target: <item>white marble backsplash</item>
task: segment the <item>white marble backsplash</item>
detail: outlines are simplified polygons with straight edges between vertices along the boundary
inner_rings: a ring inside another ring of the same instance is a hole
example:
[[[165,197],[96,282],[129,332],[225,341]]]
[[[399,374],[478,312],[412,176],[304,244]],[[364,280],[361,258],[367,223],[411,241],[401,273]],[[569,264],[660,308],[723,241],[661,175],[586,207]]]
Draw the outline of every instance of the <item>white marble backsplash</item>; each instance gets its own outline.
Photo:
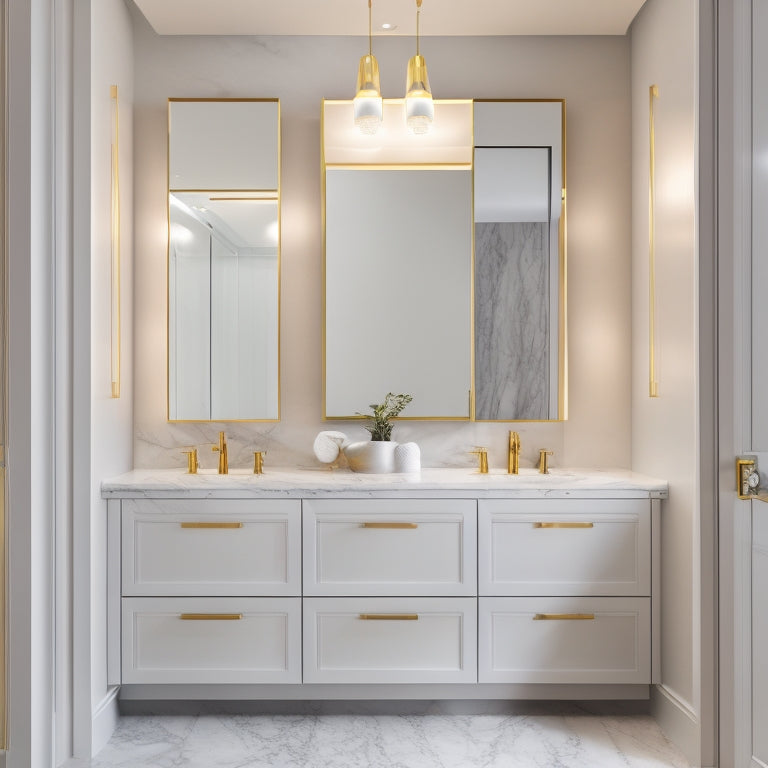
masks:
[[[549,389],[549,290],[548,223],[503,222],[499,223],[476,223],[475,228],[475,251],[476,271],[475,294],[476,407],[478,419],[548,419]]]
[[[134,467],[139,468],[185,468],[187,459],[181,451],[197,446],[201,468],[216,468],[219,455],[211,450],[218,440],[218,430],[224,430],[227,437],[230,467],[252,467],[254,450],[266,450],[265,467],[324,468],[313,453],[313,441],[321,430],[338,430],[345,433],[350,440],[364,440],[369,438],[362,421],[325,421],[310,419],[303,423],[211,422],[163,422],[159,428],[136,425]],[[566,459],[562,431],[557,423],[507,423],[407,421],[396,422],[392,438],[399,443],[414,442],[420,446],[422,467],[470,467],[477,464],[477,456],[469,453],[479,446],[487,448],[490,466],[507,468],[508,430],[518,430],[522,439],[521,467],[533,467],[538,459],[539,449],[546,448],[555,451],[549,462],[551,467],[584,465],[577,455]]]

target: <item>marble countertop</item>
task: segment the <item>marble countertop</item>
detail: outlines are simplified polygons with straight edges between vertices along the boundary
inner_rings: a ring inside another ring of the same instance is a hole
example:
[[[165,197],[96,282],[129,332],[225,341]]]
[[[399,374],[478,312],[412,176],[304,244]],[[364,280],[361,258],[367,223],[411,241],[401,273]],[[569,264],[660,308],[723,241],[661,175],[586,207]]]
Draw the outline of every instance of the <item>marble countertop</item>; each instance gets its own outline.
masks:
[[[234,469],[227,475],[219,475],[210,469],[191,476],[181,469],[137,469],[102,482],[102,496],[106,498],[170,498],[182,496],[188,498],[232,498],[267,497],[274,498],[363,497],[498,498],[668,498],[668,482],[619,469],[554,469],[546,476],[533,469],[521,469],[520,475],[510,475],[500,469],[492,469],[487,475],[470,468],[426,468],[415,474],[366,474],[323,468],[266,468],[263,475],[254,475],[250,470]]]

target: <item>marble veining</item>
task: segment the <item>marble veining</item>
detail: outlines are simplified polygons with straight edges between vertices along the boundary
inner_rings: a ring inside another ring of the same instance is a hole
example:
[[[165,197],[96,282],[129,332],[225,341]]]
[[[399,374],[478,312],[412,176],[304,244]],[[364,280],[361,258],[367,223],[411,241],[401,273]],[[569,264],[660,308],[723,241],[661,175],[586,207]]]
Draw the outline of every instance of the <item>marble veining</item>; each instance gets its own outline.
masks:
[[[377,714],[243,715],[123,716],[109,744],[93,760],[70,760],[64,768],[322,768],[618,768],[689,768],[685,759],[664,736],[653,719],[647,715],[591,715],[575,706],[555,706],[555,713],[515,714]]]
[[[574,469],[568,470],[557,469],[544,476],[533,469],[522,468],[519,475],[508,475],[505,470],[495,469],[487,474],[480,474],[470,469],[450,469],[442,468],[422,469],[419,473],[378,475],[326,469],[266,468],[263,475],[254,475],[250,469],[230,469],[229,475],[219,475],[213,470],[190,475],[182,470],[152,469],[137,469],[102,483],[102,496],[107,497],[132,497],[159,498],[183,495],[189,497],[256,497],[260,496],[306,498],[327,495],[339,496],[348,495],[383,497],[406,494],[410,496],[486,498],[500,497],[549,498],[667,498],[667,482],[623,470]]]
[[[501,222],[497,223],[476,223],[475,228],[476,281],[475,286],[475,349],[476,417],[481,420],[516,419],[540,420],[549,418],[550,384],[548,222]]]

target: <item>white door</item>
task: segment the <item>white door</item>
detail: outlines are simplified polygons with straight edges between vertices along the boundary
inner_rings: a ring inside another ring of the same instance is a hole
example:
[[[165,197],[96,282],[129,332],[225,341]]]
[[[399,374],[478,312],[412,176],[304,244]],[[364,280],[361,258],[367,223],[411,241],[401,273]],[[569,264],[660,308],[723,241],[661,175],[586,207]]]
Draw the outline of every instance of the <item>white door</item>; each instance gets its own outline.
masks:
[[[733,207],[734,240],[731,288],[721,286],[721,303],[734,323],[719,344],[721,392],[733,389],[721,401],[721,467],[727,464],[725,452],[729,443],[736,453],[755,455],[759,465],[762,489],[768,488],[768,3],[764,0],[740,0],[734,4],[734,91],[742,88],[743,102],[734,97],[733,125],[735,137]],[[737,500],[731,490],[721,488],[721,580],[721,767],[726,768],[768,768],[768,503],[757,500]],[[731,203],[731,194],[724,203],[721,192],[720,207]],[[721,249],[721,264],[730,256]],[[721,283],[729,281],[721,270]]]

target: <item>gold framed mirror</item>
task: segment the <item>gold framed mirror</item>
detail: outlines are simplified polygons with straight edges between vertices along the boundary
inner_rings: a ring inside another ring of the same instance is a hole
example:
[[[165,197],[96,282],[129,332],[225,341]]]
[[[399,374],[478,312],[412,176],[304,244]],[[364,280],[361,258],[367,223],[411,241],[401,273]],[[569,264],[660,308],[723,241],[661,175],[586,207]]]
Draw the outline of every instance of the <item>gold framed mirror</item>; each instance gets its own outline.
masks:
[[[556,421],[567,416],[565,141],[565,101],[553,100],[435,100],[435,131],[416,137],[406,132],[402,100],[384,100],[383,130],[369,137],[354,130],[351,101],[324,101],[322,112],[322,165],[324,244],[324,323],[323,418],[355,418],[389,391],[413,394],[408,419],[457,419],[483,421]]]
[[[278,99],[168,99],[168,421],[277,421],[280,417],[280,107]]]

